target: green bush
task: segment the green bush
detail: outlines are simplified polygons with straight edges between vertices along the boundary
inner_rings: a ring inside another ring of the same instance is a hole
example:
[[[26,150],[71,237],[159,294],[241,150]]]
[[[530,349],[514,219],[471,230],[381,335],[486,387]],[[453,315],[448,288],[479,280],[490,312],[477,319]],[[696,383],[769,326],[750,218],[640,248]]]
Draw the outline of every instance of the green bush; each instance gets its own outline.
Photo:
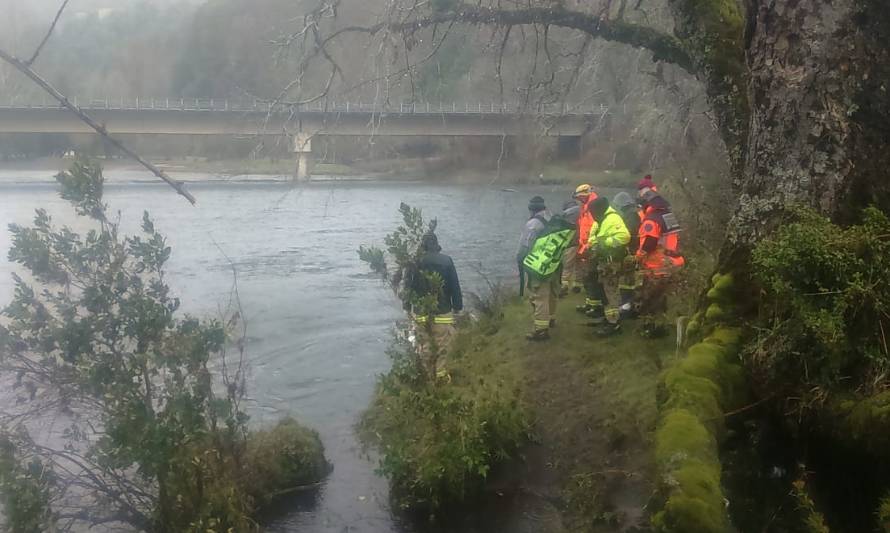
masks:
[[[45,464],[36,458],[21,457],[17,444],[11,436],[3,435],[0,439],[0,501],[2,501],[5,518],[3,522],[4,530],[13,533],[39,533],[51,529],[53,522],[53,514],[50,507],[50,489],[54,482],[53,473]]]
[[[292,418],[284,418],[274,428],[252,432],[248,435],[243,469],[244,473],[243,482],[244,490],[251,495],[256,505],[262,507],[270,503],[279,496],[314,484],[322,480],[331,468],[325,459],[321,442],[316,432],[302,426]]]
[[[245,386],[244,372],[223,367],[219,375],[214,362],[232,355],[227,349],[243,349],[243,330],[235,332],[236,320],[202,320],[179,313],[180,303],[166,283],[165,266],[173,252],[146,212],[138,235],[123,235],[118,217],[111,217],[102,195],[104,180],[101,168],[92,161],[77,159],[70,170],[57,176],[62,192],[89,231],[82,234],[55,225],[46,210],[37,210],[32,227],[11,225],[12,243],[9,258],[27,271],[28,277],[16,277],[12,302],[3,309],[0,324],[0,377],[12,383],[10,409],[20,415],[14,427],[0,428],[0,496],[9,529],[24,532],[56,529],[51,502],[96,501],[103,505],[85,506],[67,527],[85,530],[98,523],[123,522],[140,531],[254,531],[255,504],[290,486],[293,472],[319,460],[320,446],[295,446],[296,435],[275,437],[285,429],[250,434],[247,415],[241,408]],[[67,420],[62,439],[38,445],[27,435],[35,420],[59,413]],[[245,463],[259,470],[262,461],[246,461],[244,455],[258,447],[277,468],[254,487],[243,484]],[[290,429],[294,424],[286,421],[280,428]],[[298,457],[301,449],[312,455]],[[75,462],[77,470],[64,466]]]
[[[890,494],[882,499],[881,503],[878,510],[877,516],[880,529],[883,533],[890,533]]]
[[[421,509],[433,515],[446,506],[466,502],[483,489],[486,478],[494,465],[513,456],[526,439],[529,426],[516,392],[496,383],[480,380],[467,384],[430,383],[412,376],[412,357],[404,354],[404,350],[394,353],[393,370],[381,378],[374,403],[364,419],[364,427],[379,443],[382,456],[379,471],[390,479],[394,498],[399,507]]]
[[[843,228],[810,210],[798,211],[792,222],[780,228],[769,238],[759,243],[753,253],[754,276],[764,291],[763,310],[770,333],[752,360],[778,383],[805,391],[837,385],[849,390],[864,387],[874,390],[884,388],[890,365],[887,336],[890,331],[890,220],[879,210],[871,208],[863,211],[861,224]]]

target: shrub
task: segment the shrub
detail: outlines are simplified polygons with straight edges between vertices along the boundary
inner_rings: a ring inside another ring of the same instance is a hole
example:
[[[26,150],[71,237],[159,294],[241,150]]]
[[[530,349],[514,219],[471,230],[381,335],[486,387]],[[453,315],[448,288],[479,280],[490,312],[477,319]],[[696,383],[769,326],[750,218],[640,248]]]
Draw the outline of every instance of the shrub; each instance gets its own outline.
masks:
[[[803,391],[824,389],[836,385],[849,390],[862,387],[872,390],[883,389],[890,366],[887,337],[890,332],[890,322],[885,324],[890,306],[890,219],[876,209],[870,208],[863,211],[861,224],[843,228],[810,210],[798,211],[791,222],[757,245],[753,254],[754,276],[763,289],[765,297],[761,307],[767,319],[768,334],[754,354],[753,361],[768,379]]]
[[[267,505],[280,496],[316,483],[325,477],[331,467],[324,457],[322,444],[316,432],[302,426],[293,418],[284,418],[274,428],[253,432],[248,436],[244,458],[244,475],[243,479],[244,490],[251,495],[258,507]]]
[[[379,441],[382,456],[379,471],[391,480],[393,498],[400,507],[425,510],[433,515],[445,507],[466,502],[483,489],[485,480],[494,465],[514,455],[528,434],[528,424],[516,393],[497,383],[480,380],[465,384],[432,384],[412,376],[411,356],[404,354],[410,347],[393,351],[393,370],[381,378],[374,403],[363,421],[365,429]]]
[[[238,346],[237,358],[243,363],[243,336],[232,338],[234,319],[223,322],[183,316],[165,280],[165,265],[172,252],[146,212],[143,216],[141,234],[124,236],[102,200],[104,177],[98,164],[79,158],[70,171],[58,175],[62,197],[70,201],[89,231],[81,235],[66,227],[57,228],[45,210],[37,210],[32,228],[12,225],[10,260],[26,268],[30,278],[15,276],[14,300],[4,310],[0,333],[0,373],[17,397],[9,407],[19,424],[0,433],[0,494],[13,530],[53,530],[56,517],[85,530],[95,523],[122,522],[144,531],[250,531],[258,529],[252,519],[255,500],[269,495],[249,494],[241,484],[243,451],[257,440],[248,437],[247,416],[240,408],[245,388],[243,364],[232,374],[223,363],[221,376],[213,374],[214,359],[226,360],[228,346]],[[27,436],[34,417],[55,416],[65,421],[60,444],[32,442]],[[298,452],[274,440],[266,449],[285,473]],[[53,515],[47,502],[79,502],[96,501],[73,516]],[[316,461],[320,451],[313,447],[301,461]],[[260,488],[276,493],[276,477]],[[214,386],[219,377],[225,386]]]

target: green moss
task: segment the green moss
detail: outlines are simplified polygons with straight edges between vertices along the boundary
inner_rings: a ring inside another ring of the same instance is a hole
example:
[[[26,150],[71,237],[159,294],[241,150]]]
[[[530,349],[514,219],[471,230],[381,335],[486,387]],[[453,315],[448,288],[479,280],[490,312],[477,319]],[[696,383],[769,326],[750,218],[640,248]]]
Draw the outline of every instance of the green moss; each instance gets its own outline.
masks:
[[[718,303],[713,303],[707,307],[705,317],[709,323],[718,322],[722,320],[727,316],[725,311]]]
[[[717,454],[717,443],[712,433],[700,421],[696,415],[685,409],[670,409],[665,415],[656,435],[656,459],[661,476],[662,485],[669,488],[664,507],[652,517],[652,524],[657,532],[726,532],[727,519],[720,480],[720,467]]]
[[[842,441],[853,441],[859,443],[867,450],[882,458],[890,458],[890,391],[886,391],[866,398],[839,398],[832,401],[825,413],[825,421],[827,426],[832,427],[837,438]]]
[[[674,368],[665,373],[664,382],[668,395],[663,407],[667,409],[684,409],[691,413],[715,435],[722,435],[724,429],[723,420],[723,412],[719,400],[722,394],[720,387],[712,380],[692,375],[685,372],[678,368]]]
[[[742,368],[734,361],[740,342],[741,332],[736,328],[721,327],[713,330],[707,339],[690,347],[685,357],[664,373],[663,382],[666,397],[662,407],[664,415],[656,436],[656,459],[661,477],[660,491],[665,501],[663,508],[653,516],[652,523],[657,531],[683,533],[690,531],[721,532],[726,530],[728,519],[720,483],[720,464],[716,448],[726,432],[724,412],[742,401],[746,388]]]
[[[890,533],[890,494],[882,499],[877,512],[877,518],[880,530],[884,533]]]
[[[269,504],[276,498],[284,494],[321,481],[331,468],[325,459],[322,444],[316,432],[306,428],[291,418],[284,418],[274,428],[252,432],[248,437],[245,456],[243,488],[253,498],[259,507]]]
[[[741,345],[742,339],[742,331],[738,328],[724,327],[720,327],[711,332],[709,336],[702,342],[714,344],[727,348],[731,350],[736,349]]]

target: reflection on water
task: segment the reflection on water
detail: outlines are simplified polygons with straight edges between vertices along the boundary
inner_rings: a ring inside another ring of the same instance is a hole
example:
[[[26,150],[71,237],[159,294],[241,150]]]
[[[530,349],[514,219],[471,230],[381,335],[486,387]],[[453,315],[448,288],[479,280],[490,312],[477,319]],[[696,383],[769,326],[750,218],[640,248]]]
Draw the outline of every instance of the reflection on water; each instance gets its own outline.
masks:
[[[376,459],[363,453],[352,429],[359,415],[368,404],[376,375],[389,368],[385,352],[391,327],[402,315],[392,296],[358,259],[356,251],[360,244],[378,243],[399,222],[398,207],[402,201],[423,209],[425,216],[439,218],[439,237],[445,252],[453,256],[466,291],[484,287],[483,274],[493,280],[516,284],[514,258],[519,231],[526,218],[529,192],[510,193],[491,188],[404,184],[334,182],[296,187],[279,184],[196,183],[190,186],[199,202],[194,208],[163,185],[131,183],[109,185],[106,198],[113,210],[120,210],[124,231],[137,232],[143,210],[148,210],[174,250],[167,275],[173,291],[181,297],[184,311],[196,314],[214,314],[226,303],[233,283],[232,265],[238,273],[238,287],[248,325],[250,367],[250,410],[253,424],[270,423],[288,413],[318,430],[334,469],[318,493],[297,495],[280,506],[280,517],[271,524],[272,531],[335,532],[381,532],[414,530],[395,519],[388,505],[386,481],[375,475]],[[0,224],[4,228],[10,223],[29,224],[36,207],[45,207],[58,223],[74,224],[73,212],[48,183],[23,185],[0,183]],[[8,231],[0,231],[0,303],[11,299],[13,266],[5,261],[11,240]],[[567,193],[535,190],[554,205],[561,205]]]

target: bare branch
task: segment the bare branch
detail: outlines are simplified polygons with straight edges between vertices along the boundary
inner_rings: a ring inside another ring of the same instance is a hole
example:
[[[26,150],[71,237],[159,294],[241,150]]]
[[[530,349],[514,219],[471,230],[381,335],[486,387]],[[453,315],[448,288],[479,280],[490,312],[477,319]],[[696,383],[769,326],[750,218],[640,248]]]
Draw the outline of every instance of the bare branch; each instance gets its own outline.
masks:
[[[77,106],[72,103],[63,95],[39,75],[26,63],[0,48],[0,59],[2,59],[24,74],[49,94],[63,106],[76,115],[85,123],[111,144],[149,170],[159,178],[171,186],[179,194],[187,199],[193,206],[196,202],[195,197],[185,189],[184,184],[174,180],[161,170],[128,148],[120,141],[110,135],[104,126],[98,123]]]
[[[43,48],[49,40],[53,33],[57,24],[70,0],[64,0],[56,14],[54,19],[50,27],[42,40],[29,60],[28,59],[24,64],[30,67],[38,58]]]

